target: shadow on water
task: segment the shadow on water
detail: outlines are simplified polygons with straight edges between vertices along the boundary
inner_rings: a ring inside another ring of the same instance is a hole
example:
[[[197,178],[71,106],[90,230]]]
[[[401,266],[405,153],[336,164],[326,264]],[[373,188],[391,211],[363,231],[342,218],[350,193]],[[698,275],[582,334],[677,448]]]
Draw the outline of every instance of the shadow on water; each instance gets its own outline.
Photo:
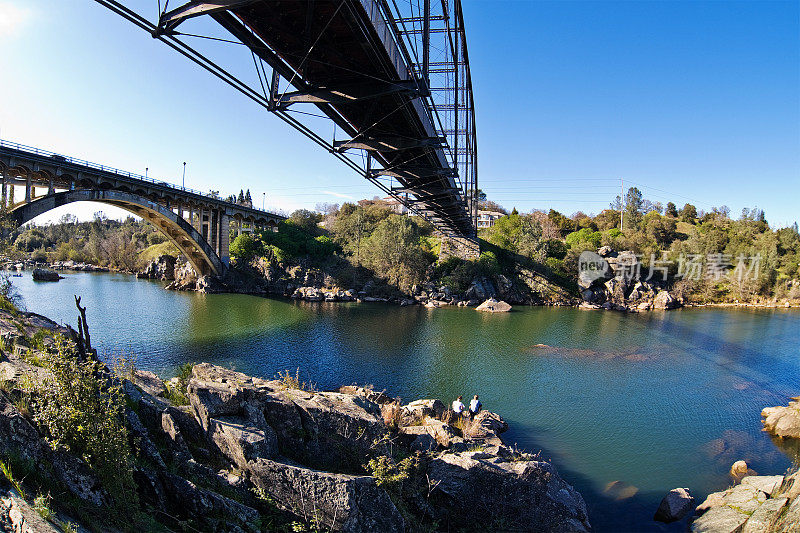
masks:
[[[662,493],[652,492],[644,492],[622,480],[615,480],[608,483],[602,489],[598,488],[596,481],[579,472],[564,466],[558,459],[558,453],[540,446],[539,439],[528,437],[526,450],[534,453],[539,452],[542,457],[555,465],[560,476],[576,489],[584,497],[592,530],[596,532],[633,533],[660,532],[683,532],[687,530],[688,516],[682,520],[669,524],[653,521],[653,516],[666,492]],[[543,432],[544,428],[521,424],[515,422],[513,434],[539,435]]]

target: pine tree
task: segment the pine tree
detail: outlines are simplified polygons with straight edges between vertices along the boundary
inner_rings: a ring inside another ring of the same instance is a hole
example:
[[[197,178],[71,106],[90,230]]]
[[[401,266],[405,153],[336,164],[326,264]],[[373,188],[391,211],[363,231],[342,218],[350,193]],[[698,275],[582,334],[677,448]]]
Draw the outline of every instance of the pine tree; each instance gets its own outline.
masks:
[[[241,205],[243,205],[245,200],[243,189],[242,191],[241,188],[237,199],[237,203]]]
[[[252,207],[252,201],[251,194],[249,189],[248,188],[245,194],[244,201],[245,205]]]

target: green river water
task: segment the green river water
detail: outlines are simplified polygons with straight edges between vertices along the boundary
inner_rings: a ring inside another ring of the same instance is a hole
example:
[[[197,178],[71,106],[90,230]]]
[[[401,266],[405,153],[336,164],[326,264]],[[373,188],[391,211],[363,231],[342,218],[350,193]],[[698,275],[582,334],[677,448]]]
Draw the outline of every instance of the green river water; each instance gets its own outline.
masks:
[[[104,353],[134,353],[139,367],[170,377],[180,363],[206,361],[262,377],[274,377],[278,371],[300,369],[301,376],[323,390],[346,384],[371,384],[405,400],[430,397],[451,401],[455,396],[480,394],[485,408],[500,413],[511,425],[503,439],[529,451],[539,451],[554,462],[562,476],[584,495],[595,531],[679,531],[685,524],[664,525],[651,521],[662,495],[674,487],[689,487],[698,500],[728,485],[727,471],[735,460],[743,459],[760,474],[784,473],[798,454],[762,433],[759,414],[762,407],[785,404],[788,397],[800,394],[800,310],[693,309],[633,314],[559,308],[517,307],[509,314],[490,315],[463,308],[431,309],[383,304],[308,303],[241,295],[208,295],[163,291],[162,284],[117,274],[67,273],[59,283],[33,282],[28,271],[20,278],[12,278],[28,309],[75,326],[77,315],[72,294],[83,297],[94,343]]]

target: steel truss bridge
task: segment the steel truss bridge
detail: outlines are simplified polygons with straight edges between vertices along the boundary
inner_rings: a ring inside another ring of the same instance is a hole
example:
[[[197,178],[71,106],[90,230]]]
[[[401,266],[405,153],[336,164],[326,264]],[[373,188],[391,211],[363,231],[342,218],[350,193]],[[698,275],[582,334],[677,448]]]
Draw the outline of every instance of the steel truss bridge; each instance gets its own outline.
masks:
[[[151,20],[116,0],[95,0],[217,76],[302,133],[411,210],[429,220],[442,234],[475,244],[477,211],[477,144],[471,76],[461,0],[193,0],[159,4],[158,15]],[[204,39],[238,46],[251,64],[251,76],[236,75],[196,47]]]

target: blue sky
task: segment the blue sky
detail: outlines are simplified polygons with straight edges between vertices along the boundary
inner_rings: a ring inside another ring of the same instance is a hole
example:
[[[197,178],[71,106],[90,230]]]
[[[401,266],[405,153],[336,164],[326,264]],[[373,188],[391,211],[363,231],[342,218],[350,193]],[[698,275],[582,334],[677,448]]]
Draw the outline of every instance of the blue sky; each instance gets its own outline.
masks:
[[[725,204],[737,215],[743,207],[762,207],[773,225],[787,225],[800,218],[800,3],[794,2],[558,2],[464,0],[477,115],[481,188],[495,201],[522,211],[553,207],[567,214],[580,210],[594,214],[607,206],[619,189],[620,177],[655,201],[691,202],[704,209]],[[186,186],[230,194],[249,187],[257,204],[266,192],[266,206],[285,210],[375,196],[380,192],[318,147],[220,81],[91,0],[0,0],[0,137],[123,168],[180,184],[182,161],[187,161]],[[213,51],[237,71],[248,72],[250,57],[229,45],[216,45]],[[156,13],[156,0],[128,0],[127,4]],[[91,205],[80,210],[84,217],[99,209],[116,216],[112,210]]]

